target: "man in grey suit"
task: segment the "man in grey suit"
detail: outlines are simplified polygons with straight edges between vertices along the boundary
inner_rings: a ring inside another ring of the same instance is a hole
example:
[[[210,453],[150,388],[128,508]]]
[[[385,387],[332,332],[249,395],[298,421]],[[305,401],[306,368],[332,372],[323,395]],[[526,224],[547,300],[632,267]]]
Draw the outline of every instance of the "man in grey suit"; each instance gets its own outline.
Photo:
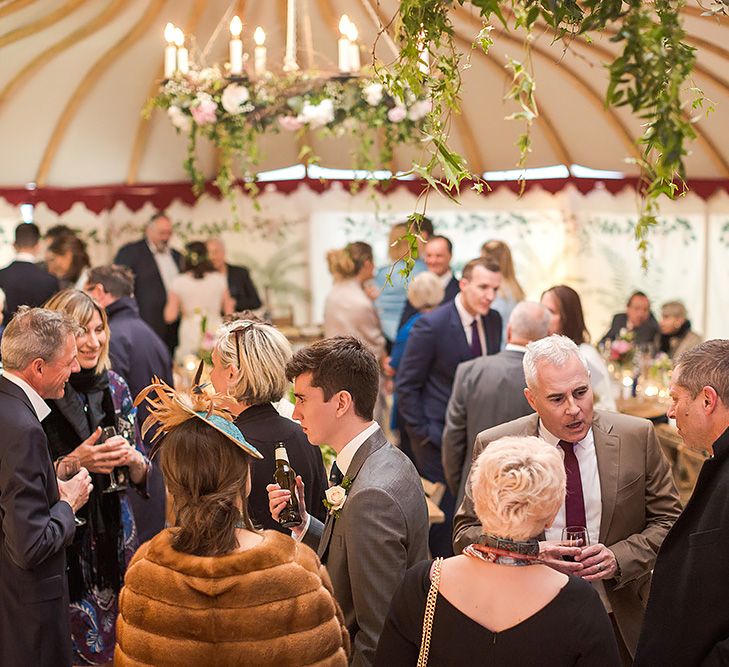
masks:
[[[534,302],[519,302],[512,312],[507,325],[507,344],[504,350],[495,355],[477,358],[460,364],[457,368],[451,396],[448,405],[442,441],[442,458],[446,481],[451,491],[456,497],[456,506],[460,505],[463,499],[465,486],[470,471],[475,438],[481,431],[531,413],[532,409],[524,395],[525,381],[522,363],[527,343],[547,336],[550,319],[550,313],[546,307]]]
[[[297,352],[287,366],[287,375],[294,383],[296,406],[293,414],[313,445],[328,444],[338,453],[329,479],[334,483],[327,492],[330,511],[324,524],[306,512],[301,478],[297,478],[297,489],[303,522],[293,532],[294,537],[315,549],[328,570],[336,598],[341,606],[353,645],[352,664],[358,666],[371,665],[392,597],[408,568],[427,557],[428,520],[426,503],[419,475],[411,461],[388,442],[373,416],[378,390],[379,369],[377,361],[357,338],[341,336],[323,340]],[[271,514],[276,520],[289,498],[290,492],[272,484],[267,487]]]
[[[557,570],[592,582],[606,607],[613,624],[624,664],[631,664],[636,647],[656,555],[667,533],[682,510],[668,464],[661,451],[652,424],[647,420],[620,414],[595,410],[587,366],[574,342],[563,336],[553,335],[529,344],[524,359],[527,398],[536,413],[479,433],[474,446],[474,459],[493,441],[506,436],[529,435],[539,437],[563,450],[567,481],[566,499],[539,546],[542,562]],[[463,503],[457,512],[454,524],[454,550],[458,553],[467,545],[478,541],[483,531],[475,513],[470,489],[467,484]],[[587,527],[591,545],[583,548],[563,545],[560,532],[567,526]]]

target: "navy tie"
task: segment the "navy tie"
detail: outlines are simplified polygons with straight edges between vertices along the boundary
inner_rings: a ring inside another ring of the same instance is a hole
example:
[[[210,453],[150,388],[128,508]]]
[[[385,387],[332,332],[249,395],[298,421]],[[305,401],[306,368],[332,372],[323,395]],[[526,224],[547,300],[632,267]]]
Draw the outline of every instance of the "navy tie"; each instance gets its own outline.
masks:
[[[472,333],[470,349],[473,359],[481,356],[483,352],[482,350],[481,343],[478,331],[478,323],[477,319],[474,319],[471,326],[471,333]]]
[[[336,486],[341,485],[343,480],[344,476],[338,467],[336,462],[337,461],[333,462],[329,477],[330,486]]]

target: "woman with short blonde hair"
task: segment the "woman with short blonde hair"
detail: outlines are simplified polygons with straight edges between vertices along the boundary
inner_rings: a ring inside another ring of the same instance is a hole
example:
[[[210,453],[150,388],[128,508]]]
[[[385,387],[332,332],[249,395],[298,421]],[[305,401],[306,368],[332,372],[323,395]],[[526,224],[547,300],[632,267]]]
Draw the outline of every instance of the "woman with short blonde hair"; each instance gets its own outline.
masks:
[[[478,544],[469,545],[460,556],[419,563],[409,570],[394,597],[378,646],[374,665],[415,665],[427,645],[427,665],[468,664],[477,654],[479,664],[539,665],[552,667],[593,666],[617,667],[620,663],[612,625],[595,589],[580,577],[570,577],[540,561],[540,541],[546,527],[551,525],[565,497],[565,472],[561,450],[536,437],[520,436],[493,440],[478,457],[471,471],[473,501],[485,532]]]

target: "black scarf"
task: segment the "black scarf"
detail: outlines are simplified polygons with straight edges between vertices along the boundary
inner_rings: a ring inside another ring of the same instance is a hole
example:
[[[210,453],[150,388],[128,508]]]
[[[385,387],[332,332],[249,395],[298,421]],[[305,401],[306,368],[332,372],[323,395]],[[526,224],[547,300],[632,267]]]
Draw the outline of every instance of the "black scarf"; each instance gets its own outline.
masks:
[[[671,343],[673,339],[679,340],[684,337],[691,328],[691,324],[689,320],[686,320],[676,332],[669,334],[661,334],[660,339],[660,347],[659,351],[670,355],[672,351],[671,348]]]
[[[121,521],[121,511],[118,493],[103,494],[102,490],[109,486],[110,478],[108,474],[92,473],[93,490],[88,502],[78,513],[87,520],[87,526],[78,530],[73,544],[67,551],[71,600],[77,602],[90,587],[101,589],[111,587],[116,593],[121,589],[123,573],[123,539]],[[72,374],[61,399],[48,401],[52,411],[42,423],[48,439],[48,444],[53,459],[71,452],[99,426],[116,426],[116,416],[107,371],[97,374],[94,369],[83,369],[79,372]]]

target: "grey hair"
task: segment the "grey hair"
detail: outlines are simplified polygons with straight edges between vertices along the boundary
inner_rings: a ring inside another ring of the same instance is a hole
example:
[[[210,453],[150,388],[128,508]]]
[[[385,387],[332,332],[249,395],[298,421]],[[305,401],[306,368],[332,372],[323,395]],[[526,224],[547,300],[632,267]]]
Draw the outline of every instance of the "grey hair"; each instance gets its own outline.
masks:
[[[423,309],[432,308],[440,304],[444,298],[445,290],[439,278],[427,270],[415,276],[408,287],[407,293],[408,299],[414,308],[419,311]]]
[[[47,362],[52,361],[64,350],[68,335],[77,335],[79,328],[71,318],[64,313],[43,308],[32,308],[21,306],[4,330],[0,344],[3,366],[9,371],[21,371],[28,367],[34,360],[40,358]]]
[[[238,400],[248,405],[255,405],[279,401],[289,388],[289,382],[286,376],[286,365],[294,354],[287,338],[275,327],[262,321],[252,320],[236,320],[221,327],[214,347],[224,368],[232,367],[239,371],[235,386],[229,393]]]
[[[526,301],[522,301],[516,305],[509,318],[509,326],[514,337],[529,341],[536,341],[548,335],[549,326],[551,318],[551,313],[546,307],[539,303]]]
[[[523,361],[523,367],[527,386],[531,389],[537,388],[537,365],[543,361],[556,366],[565,366],[573,356],[578,358],[585,368],[589,376],[589,369],[576,344],[566,336],[555,334],[529,343]]]
[[[685,306],[681,301],[676,300],[664,303],[661,308],[662,317],[677,317],[683,319],[687,319],[687,310]]]

